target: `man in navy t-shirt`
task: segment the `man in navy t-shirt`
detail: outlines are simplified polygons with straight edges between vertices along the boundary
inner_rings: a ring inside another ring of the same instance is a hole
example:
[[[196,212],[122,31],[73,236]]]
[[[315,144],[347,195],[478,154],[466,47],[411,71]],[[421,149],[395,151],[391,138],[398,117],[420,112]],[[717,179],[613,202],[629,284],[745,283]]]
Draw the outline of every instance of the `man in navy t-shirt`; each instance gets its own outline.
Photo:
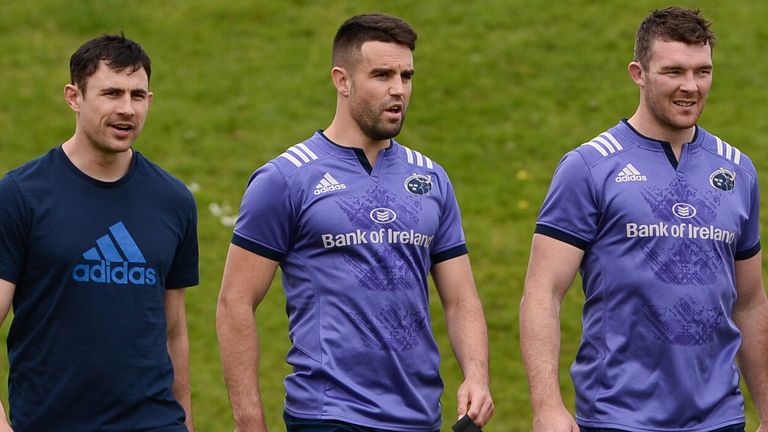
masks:
[[[654,431],[699,432],[744,430],[744,401],[739,388],[740,373],[744,376],[765,429],[768,412],[768,305],[763,288],[760,245],[758,180],[751,160],[736,148],[697,125],[712,82],[714,36],[700,12],[674,7],[655,11],[645,19],[637,34],[634,59],[627,70],[640,89],[640,102],[635,114],[565,155],[557,169],[538,218],[521,309],[521,346],[529,380],[536,432],[605,431]],[[585,296],[582,342],[571,369],[576,395],[576,417],[572,417],[563,403],[558,382],[559,304],[580,269]]]
[[[69,140],[40,157],[12,171],[0,180],[0,315],[4,319],[13,304],[14,316],[8,337],[10,418],[13,431],[149,431],[180,432],[192,430],[188,362],[188,347],[183,288],[199,283],[195,201],[185,185],[131,148],[143,126],[152,97],[149,87],[151,61],[139,45],[123,36],[106,35],[83,44],[70,59],[71,83],[65,86],[64,97],[76,117],[76,131]],[[0,430],[10,430],[2,414]]]
[[[482,309],[473,281],[459,211],[451,182],[442,167],[426,156],[395,141],[403,123],[411,93],[416,34],[406,22],[388,15],[372,14],[353,17],[341,26],[334,41],[332,78],[337,92],[337,112],[330,127],[293,146],[253,173],[243,199],[225,269],[218,308],[218,330],[224,369],[238,431],[266,431],[258,384],[258,344],[253,312],[268,290],[278,266],[282,269],[292,347],[286,359],[294,370],[285,380],[286,396],[284,418],[288,431],[396,431],[431,432],[440,430],[442,382],[439,373],[439,352],[430,328],[428,275],[431,271],[444,307],[449,337],[465,377],[458,391],[458,415],[468,415],[481,427],[492,417],[493,405],[489,390],[487,333]]]

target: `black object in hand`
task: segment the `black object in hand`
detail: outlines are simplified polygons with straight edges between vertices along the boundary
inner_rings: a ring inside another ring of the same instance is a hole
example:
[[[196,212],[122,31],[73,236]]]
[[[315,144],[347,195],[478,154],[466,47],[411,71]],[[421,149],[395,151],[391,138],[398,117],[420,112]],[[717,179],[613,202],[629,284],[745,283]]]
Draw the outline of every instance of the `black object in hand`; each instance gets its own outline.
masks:
[[[482,432],[482,429],[474,423],[468,415],[465,415],[451,427],[454,432]]]

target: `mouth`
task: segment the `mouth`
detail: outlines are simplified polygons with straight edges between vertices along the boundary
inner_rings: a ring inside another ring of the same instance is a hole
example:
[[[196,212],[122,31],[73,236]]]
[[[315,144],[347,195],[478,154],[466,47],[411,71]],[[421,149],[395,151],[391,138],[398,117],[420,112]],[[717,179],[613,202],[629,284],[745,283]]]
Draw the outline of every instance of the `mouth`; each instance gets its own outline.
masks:
[[[122,122],[118,122],[114,123],[111,123],[109,126],[114,129],[119,133],[127,133],[133,130],[135,127],[132,123]]]
[[[401,104],[394,104],[385,109],[386,112],[394,114],[399,114],[403,112],[403,105]]]
[[[673,103],[674,105],[685,108],[689,108],[695,105],[697,101],[683,100],[674,100]]]

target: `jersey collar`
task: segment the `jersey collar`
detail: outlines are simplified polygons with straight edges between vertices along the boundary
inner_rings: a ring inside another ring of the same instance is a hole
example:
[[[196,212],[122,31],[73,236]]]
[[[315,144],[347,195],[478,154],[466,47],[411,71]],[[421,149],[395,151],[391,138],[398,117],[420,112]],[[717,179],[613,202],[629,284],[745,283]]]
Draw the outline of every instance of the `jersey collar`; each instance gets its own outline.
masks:
[[[373,172],[373,168],[367,158],[363,149],[345,146],[338,144],[325,135],[323,129],[318,129],[316,135],[322,138],[320,141],[327,145],[323,146],[330,152],[338,156],[357,159],[361,165],[369,175]],[[395,151],[397,144],[394,139],[390,139],[390,145],[384,149],[384,152],[382,158],[395,153]],[[378,164],[382,162],[381,157],[378,162]]]
[[[670,164],[677,170],[679,162],[675,156],[670,143],[669,142],[648,137],[636,130],[628,121],[629,120],[625,118],[620,121],[619,127],[624,126],[624,132],[631,137],[635,139],[639,146],[656,151],[664,151]],[[689,152],[693,151],[701,145],[703,134],[700,134],[700,127],[695,125],[694,135],[691,140],[687,143]]]

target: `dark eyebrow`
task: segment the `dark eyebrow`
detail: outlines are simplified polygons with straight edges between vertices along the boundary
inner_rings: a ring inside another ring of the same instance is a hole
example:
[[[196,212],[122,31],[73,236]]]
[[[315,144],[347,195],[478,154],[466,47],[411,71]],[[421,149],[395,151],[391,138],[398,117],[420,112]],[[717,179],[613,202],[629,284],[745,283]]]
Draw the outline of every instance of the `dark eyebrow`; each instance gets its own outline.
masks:
[[[118,93],[123,93],[124,91],[124,89],[115,87],[108,87],[100,89],[100,93],[102,94],[113,93],[117,92]]]
[[[370,70],[370,75],[377,75],[381,74],[388,75],[394,75],[397,71],[393,68],[375,68]],[[400,72],[400,75],[413,76],[415,73],[414,69],[407,69]]]
[[[383,74],[389,75],[393,73],[394,73],[394,69],[390,68],[375,68],[370,71],[371,76],[372,75]]]
[[[681,65],[667,65],[669,66],[664,66],[659,69],[662,71],[674,71],[683,70],[687,68]],[[705,65],[703,65],[692,68],[695,70],[709,70],[713,69],[713,65],[709,64]]]
[[[125,93],[126,90],[124,88],[114,87],[107,87],[100,90],[100,94],[121,93],[119,94]],[[140,89],[134,89],[129,92],[133,95],[147,95],[148,91],[144,89],[138,88]]]

